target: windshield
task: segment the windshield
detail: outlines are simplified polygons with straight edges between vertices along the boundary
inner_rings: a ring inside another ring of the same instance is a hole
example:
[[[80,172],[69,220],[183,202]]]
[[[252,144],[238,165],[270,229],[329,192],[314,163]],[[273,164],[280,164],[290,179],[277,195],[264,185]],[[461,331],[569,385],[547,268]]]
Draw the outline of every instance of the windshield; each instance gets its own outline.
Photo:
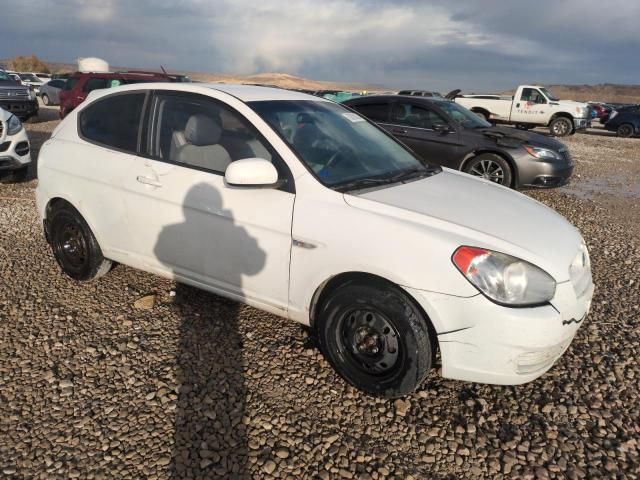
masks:
[[[449,101],[445,102],[437,102],[437,106],[443,110],[450,118],[463,127],[468,129],[485,128],[490,127],[491,124],[476,114],[462,106],[454,102]]]
[[[355,189],[403,180],[403,175],[424,176],[435,173],[440,168],[427,165],[396,141],[359,115],[333,102],[306,100],[260,101],[249,102],[249,106],[277,131],[321,182],[327,186],[338,189]]]
[[[540,88],[539,90],[551,101],[559,101],[559,98],[555,97],[548,89],[544,88]]]
[[[12,82],[14,81],[6,72],[2,71],[0,71],[0,81],[8,81]]]
[[[25,81],[37,83],[41,83],[41,80],[34,75],[29,73],[25,74],[24,73],[19,75],[22,80]]]

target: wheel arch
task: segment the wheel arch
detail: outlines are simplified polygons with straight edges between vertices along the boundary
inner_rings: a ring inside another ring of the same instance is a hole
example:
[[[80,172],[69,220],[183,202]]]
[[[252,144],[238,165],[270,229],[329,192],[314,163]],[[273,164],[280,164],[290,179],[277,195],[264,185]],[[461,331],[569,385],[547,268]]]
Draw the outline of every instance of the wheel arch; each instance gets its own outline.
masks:
[[[507,153],[503,151],[489,148],[479,148],[467,154],[461,163],[459,169],[462,173],[470,160],[483,154],[494,154],[505,160],[509,165],[513,173],[512,181],[510,187],[518,188],[520,184],[519,179],[519,171],[516,163],[513,158]]]
[[[401,290],[421,313],[426,322],[434,358],[431,360],[435,361],[436,352],[439,352],[439,345],[436,330],[431,319],[421,304],[406,290],[396,283],[381,276],[372,273],[359,271],[349,271],[336,274],[322,282],[316,289],[312,297],[309,307],[309,324],[312,330],[315,330],[317,323],[317,319],[321,306],[332,293],[342,286],[352,283],[356,283],[362,285],[372,285],[392,287]]]
[[[560,111],[553,114],[549,120],[549,121],[546,126],[550,126],[552,122],[556,119],[560,117],[562,117],[566,118],[570,120],[572,124],[572,129],[574,129],[573,125],[574,117],[568,112],[564,111]]]
[[[62,195],[58,195],[50,198],[47,202],[44,210],[43,221],[46,239],[49,241],[50,230],[49,217],[55,208],[66,205],[75,210],[85,221],[91,230],[102,251],[104,252],[103,242],[99,232],[96,230],[95,226],[89,217],[70,199]]]
[[[472,111],[474,113],[479,113],[483,114],[486,118],[487,120],[490,119],[492,113],[485,108],[481,107],[473,107],[469,110]]]

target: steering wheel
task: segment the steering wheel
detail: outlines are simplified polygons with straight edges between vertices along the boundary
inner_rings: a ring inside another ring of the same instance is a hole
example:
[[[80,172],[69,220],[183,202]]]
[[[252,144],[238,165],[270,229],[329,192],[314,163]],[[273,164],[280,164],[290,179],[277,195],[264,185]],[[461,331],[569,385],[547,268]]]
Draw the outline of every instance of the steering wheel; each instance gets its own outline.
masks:
[[[328,169],[332,167],[336,164],[340,162],[338,161],[343,159],[343,154],[348,153],[350,149],[345,146],[341,146],[343,147],[338,148],[331,156],[324,166],[323,169]]]

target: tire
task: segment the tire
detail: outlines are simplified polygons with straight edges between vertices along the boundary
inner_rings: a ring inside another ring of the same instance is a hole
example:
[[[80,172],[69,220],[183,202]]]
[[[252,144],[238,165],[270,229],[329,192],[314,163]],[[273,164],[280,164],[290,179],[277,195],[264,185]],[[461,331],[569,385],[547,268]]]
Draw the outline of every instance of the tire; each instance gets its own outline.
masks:
[[[392,285],[380,284],[367,285],[352,283],[338,288],[321,307],[316,328],[320,349],[331,365],[346,381],[360,390],[369,394],[386,398],[397,398],[411,393],[423,382],[431,368],[434,350],[428,324],[422,313],[403,291]]]
[[[634,129],[633,125],[626,123],[619,125],[617,129],[617,136],[624,138],[629,138],[633,136],[634,134]]]
[[[485,121],[490,122],[490,117],[488,113],[484,111],[478,110],[474,110],[473,113],[474,113]]]
[[[561,137],[569,135],[574,131],[573,126],[573,121],[566,117],[557,117],[550,123],[549,127],[550,133],[555,136]]]
[[[50,104],[50,100],[47,94],[43,94],[41,97],[42,101],[45,106],[49,106]]]
[[[0,183],[17,183],[22,182],[26,180],[29,172],[29,167],[27,166],[13,171],[0,179]]]
[[[507,187],[511,187],[513,182],[513,172],[511,167],[507,161],[498,155],[489,153],[485,153],[477,156],[468,161],[465,165],[463,171],[468,174],[482,178]]]
[[[53,252],[57,262],[65,274],[74,280],[83,282],[96,279],[105,274],[110,270],[112,262],[104,258],[97,242],[87,223],[77,210],[67,203],[54,209],[48,221],[49,225],[49,237]]]

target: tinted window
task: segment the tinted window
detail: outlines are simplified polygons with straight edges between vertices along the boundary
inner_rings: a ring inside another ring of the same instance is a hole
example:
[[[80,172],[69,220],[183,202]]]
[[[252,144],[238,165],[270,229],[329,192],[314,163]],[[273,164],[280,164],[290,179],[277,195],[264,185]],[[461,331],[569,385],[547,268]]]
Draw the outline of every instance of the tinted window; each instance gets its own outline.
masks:
[[[546,100],[539,90],[531,88],[524,88],[522,92],[521,101],[525,101],[540,104],[546,103]]]
[[[53,80],[46,83],[49,85],[56,88],[63,88],[65,85],[65,81],[61,80]]]
[[[230,162],[241,159],[259,157],[273,162],[279,171],[283,167],[278,163],[265,142],[257,132],[241,115],[227,107],[206,97],[196,95],[158,94],[153,106],[156,113],[154,130],[157,134],[151,140],[151,150],[154,157],[189,166],[207,169],[216,173],[223,173]]]
[[[128,94],[112,95],[97,101],[89,106],[80,113],[79,124],[81,135],[87,140],[133,153],[136,153],[141,116],[146,93],[126,93]]]
[[[375,122],[388,122],[389,105],[385,103],[377,103],[375,104],[358,104],[351,106],[358,112]]]
[[[91,78],[86,81],[86,82],[83,88],[83,91],[88,92],[90,92],[97,89],[101,89],[106,88],[107,84],[107,80],[103,78]]]
[[[67,80],[64,87],[64,89],[65,91],[72,90],[79,81],[80,79],[77,77],[72,77],[68,79]]]
[[[393,106],[391,122],[396,124],[419,128],[432,129],[434,124],[439,123],[447,123],[445,119],[440,115],[432,110],[408,103],[398,103]]]

